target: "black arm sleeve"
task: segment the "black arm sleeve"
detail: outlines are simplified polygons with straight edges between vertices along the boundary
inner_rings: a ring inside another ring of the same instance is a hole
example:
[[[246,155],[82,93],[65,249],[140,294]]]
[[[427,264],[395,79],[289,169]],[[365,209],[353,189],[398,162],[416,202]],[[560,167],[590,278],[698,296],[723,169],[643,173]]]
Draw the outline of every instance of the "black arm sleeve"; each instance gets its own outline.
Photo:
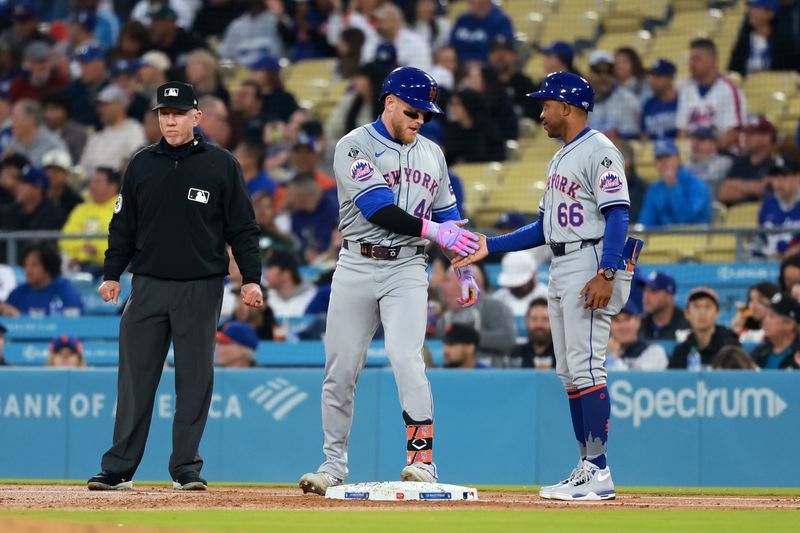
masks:
[[[109,227],[108,247],[105,253],[104,270],[104,280],[118,281],[133,257],[136,249],[136,241],[138,220],[137,205],[132,176],[134,172],[135,160],[129,164],[122,182],[122,186],[113,217],[110,222]]]
[[[395,205],[390,205],[382,208],[375,212],[369,219],[370,222],[395,233],[416,237],[421,236],[422,230],[422,219],[413,216]]]
[[[231,156],[229,163],[233,176],[225,216],[225,239],[231,246],[234,257],[241,273],[243,284],[254,283],[259,284],[261,279],[261,268],[258,243],[259,231],[256,223],[253,209],[239,164]]]

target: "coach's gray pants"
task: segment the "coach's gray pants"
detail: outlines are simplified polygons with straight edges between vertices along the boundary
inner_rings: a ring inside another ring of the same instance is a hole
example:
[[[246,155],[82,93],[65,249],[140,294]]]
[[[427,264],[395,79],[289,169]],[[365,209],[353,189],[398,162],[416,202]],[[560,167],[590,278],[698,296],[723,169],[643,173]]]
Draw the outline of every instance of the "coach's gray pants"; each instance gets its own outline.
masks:
[[[322,395],[322,413],[325,461],[318,470],[342,479],[348,478],[348,447],[353,415],[356,383],[364,365],[368,348],[380,321],[384,327],[385,344],[397,385],[402,409],[415,421],[433,420],[433,403],[422,354],[427,316],[427,296],[428,280],[424,255],[401,258],[395,261],[374,260],[358,255],[358,251],[342,250],[334,275],[325,338],[326,364]],[[398,442],[398,462],[405,457],[405,442]],[[436,466],[418,465],[435,470]],[[401,416],[392,412],[388,416]]]
[[[221,277],[189,281],[170,281],[134,274],[131,295],[125,307],[120,323],[118,389],[116,415],[112,447],[102,457],[101,469],[132,478],[142,458],[150,426],[155,396],[171,339],[174,345],[175,367],[176,411],[173,423],[173,445],[168,469],[173,479],[186,472],[199,472],[203,464],[198,449],[207,419],[212,393],[215,337],[222,301],[223,281]]]

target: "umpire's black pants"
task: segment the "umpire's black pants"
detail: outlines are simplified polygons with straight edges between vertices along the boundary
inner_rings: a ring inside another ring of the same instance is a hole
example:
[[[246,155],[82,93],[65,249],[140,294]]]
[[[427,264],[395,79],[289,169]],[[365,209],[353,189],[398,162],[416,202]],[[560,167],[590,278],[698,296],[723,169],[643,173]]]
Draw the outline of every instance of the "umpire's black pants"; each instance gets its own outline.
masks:
[[[101,469],[119,474],[131,480],[143,456],[152,416],[155,396],[171,339],[174,347],[175,367],[176,411],[173,423],[173,445],[168,469],[173,479],[187,472],[199,472],[203,464],[198,449],[207,419],[212,394],[215,335],[220,314],[223,291],[223,277],[188,281],[171,281],[134,274],[131,295],[124,309],[120,323],[118,395],[112,447],[103,455]]]

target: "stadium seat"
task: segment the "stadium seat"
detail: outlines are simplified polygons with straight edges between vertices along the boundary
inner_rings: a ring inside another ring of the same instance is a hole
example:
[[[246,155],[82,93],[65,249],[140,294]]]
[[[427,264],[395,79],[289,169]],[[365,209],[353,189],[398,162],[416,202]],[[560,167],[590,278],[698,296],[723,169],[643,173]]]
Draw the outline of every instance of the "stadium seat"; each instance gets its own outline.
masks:
[[[760,208],[760,203],[756,202],[749,202],[729,207],[723,225],[725,228],[756,228],[758,224],[758,215]]]

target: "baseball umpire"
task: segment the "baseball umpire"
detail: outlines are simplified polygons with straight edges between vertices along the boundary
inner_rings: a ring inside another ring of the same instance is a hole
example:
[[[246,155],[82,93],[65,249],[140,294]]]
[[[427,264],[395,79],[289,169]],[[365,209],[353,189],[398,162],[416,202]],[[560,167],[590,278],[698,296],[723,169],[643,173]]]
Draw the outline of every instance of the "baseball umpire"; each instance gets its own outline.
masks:
[[[102,456],[101,472],[87,481],[89,490],[129,489],[144,452],[156,391],[171,340],[175,349],[176,411],[173,424],[173,446],[169,464],[174,489],[205,490],[208,486],[200,474],[203,462],[198,449],[207,419],[212,394],[214,346],[223,293],[223,279],[229,270],[226,243],[230,244],[243,277],[242,298],[245,304],[259,308],[263,302],[257,226],[239,165],[231,154],[193,133],[202,116],[193,87],[185,83],[169,82],[157,88],[157,111],[162,140],[137,152],[128,166],[109,228],[109,243],[104,262],[104,281],[98,291],[104,300],[117,303],[120,293],[119,277],[127,267],[133,273],[132,292],[121,317],[119,347],[118,397],[112,447]]]
[[[433,142],[419,135],[419,128],[435,114],[443,113],[436,103],[439,88],[431,75],[413,67],[401,67],[391,72],[384,81],[381,94],[385,109],[375,122],[351,131],[335,147],[334,166],[340,205],[340,226],[343,244],[333,279],[325,342],[326,363],[322,394],[322,411],[325,461],[316,472],[304,474],[299,483],[303,491],[324,495],[328,487],[341,484],[348,474],[348,445],[354,409],[355,388],[371,340],[380,322],[384,327],[386,349],[396,378],[407,434],[406,465],[400,476],[404,480],[432,482],[439,478],[433,460],[433,403],[422,354],[426,323],[428,279],[423,239],[436,240],[444,248],[465,256],[477,249],[477,236],[463,228],[442,150]],[[470,267],[461,271],[462,305],[473,305],[479,295]]]
[[[539,220],[508,235],[481,240],[481,250],[464,260],[458,258],[454,264],[467,264],[494,252],[509,252],[549,244],[554,257],[551,264],[548,305],[558,375],[566,389],[574,431],[580,454],[578,465],[565,481],[539,489],[542,498],[565,500],[609,500],[616,495],[606,457],[610,406],[604,363],[609,337],[611,317],[619,313],[629,297],[633,266],[642,243],[634,238],[626,240],[630,202],[622,155],[605,135],[587,126],[589,112],[593,109],[594,91],[586,80],[569,72],[554,72],[545,78],[539,91],[527,95],[543,101],[542,124],[549,137],[561,139],[565,144],[550,161],[545,191],[539,206]]]

